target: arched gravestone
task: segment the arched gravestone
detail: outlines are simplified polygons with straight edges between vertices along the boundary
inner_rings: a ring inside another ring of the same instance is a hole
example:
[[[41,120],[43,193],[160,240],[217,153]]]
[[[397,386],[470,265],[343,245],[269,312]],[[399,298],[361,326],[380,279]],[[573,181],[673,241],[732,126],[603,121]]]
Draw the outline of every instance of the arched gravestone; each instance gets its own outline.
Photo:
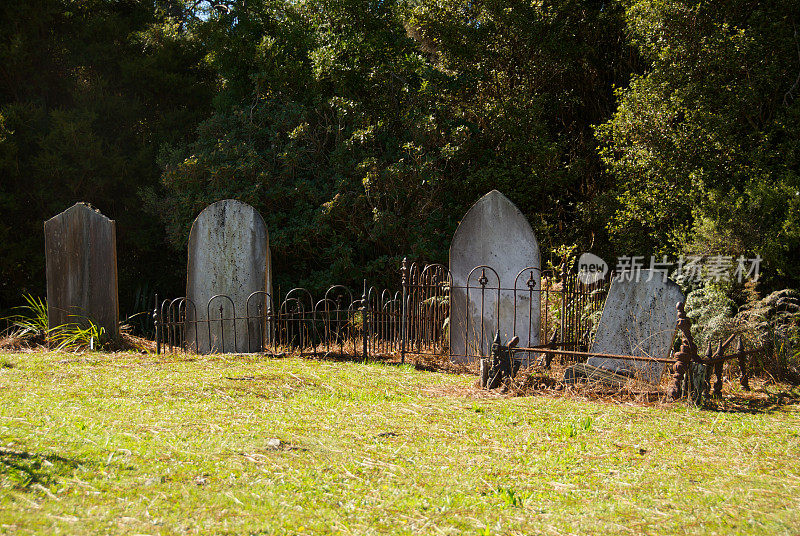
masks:
[[[668,358],[676,328],[676,303],[685,301],[684,296],[677,284],[669,280],[665,281],[661,272],[641,269],[638,273],[624,272],[613,279],[590,351],[598,353],[663,358]],[[638,376],[651,383],[658,383],[666,365],[662,363],[595,357],[588,359],[586,364],[626,375]]]
[[[257,317],[267,311],[267,299],[265,295],[257,295],[251,300],[248,312],[248,298],[255,292],[271,293],[271,261],[267,228],[261,215],[251,206],[236,200],[227,199],[211,204],[200,213],[192,225],[188,247],[186,306],[187,321],[186,337],[189,347],[201,353],[219,352],[242,353],[260,350],[260,342],[267,336],[265,323]]]
[[[469,361],[473,356],[489,355],[491,344],[498,330],[504,339],[516,335],[520,337],[520,346],[530,346],[539,344],[540,314],[539,290],[541,283],[539,247],[535,236],[527,220],[516,206],[497,190],[492,190],[473,205],[461,221],[451,241],[449,262],[452,281],[450,295],[450,356],[457,361]],[[480,281],[485,274],[486,286],[482,288]],[[482,265],[491,268],[475,268]]]
[[[113,339],[118,338],[118,290],[115,223],[85,203],[78,203],[48,220],[44,224],[48,311],[48,328],[66,324],[78,324],[86,327],[88,318],[96,325],[103,328],[107,337]]]

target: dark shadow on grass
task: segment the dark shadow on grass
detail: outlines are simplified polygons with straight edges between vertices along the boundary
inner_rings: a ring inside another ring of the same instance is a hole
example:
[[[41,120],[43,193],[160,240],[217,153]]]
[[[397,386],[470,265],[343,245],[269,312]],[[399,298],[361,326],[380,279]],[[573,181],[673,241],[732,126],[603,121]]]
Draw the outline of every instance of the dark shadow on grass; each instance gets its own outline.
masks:
[[[760,391],[753,394],[761,393],[767,395],[761,398],[732,395],[709,399],[703,407],[704,410],[725,413],[770,414],[779,411],[788,406],[800,404],[800,393],[793,391],[784,391],[773,393]]]
[[[397,355],[391,356],[371,355],[365,362],[369,364],[379,364],[393,366],[412,366],[419,371],[444,373],[449,374],[476,374],[476,372],[465,365],[451,362],[448,356],[423,354],[414,354],[408,353],[404,364]],[[340,362],[365,363],[363,356],[345,352],[332,351],[326,352],[320,352],[315,353],[307,352],[298,354],[301,358],[325,361]]]
[[[338,362],[345,362],[364,363],[365,361],[363,356],[345,352],[329,351],[321,351],[317,352],[303,352],[297,355],[302,358]],[[384,356],[370,356],[366,362],[369,363],[375,363],[399,365],[400,361],[393,361],[395,358]]]
[[[52,454],[41,454],[0,448],[0,472],[8,477],[12,482],[15,488],[25,490],[36,484],[44,486],[49,486],[55,483],[56,477],[71,473],[75,469],[84,463],[77,460]]]

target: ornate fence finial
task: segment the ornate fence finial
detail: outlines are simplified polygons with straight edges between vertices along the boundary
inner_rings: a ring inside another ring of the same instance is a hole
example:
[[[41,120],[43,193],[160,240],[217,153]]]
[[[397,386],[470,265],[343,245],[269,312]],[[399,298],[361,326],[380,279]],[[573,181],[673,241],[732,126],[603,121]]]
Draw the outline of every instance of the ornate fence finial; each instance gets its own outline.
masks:
[[[683,301],[676,304],[677,314],[677,327],[680,331],[682,340],[680,348],[674,356],[676,360],[672,382],[667,394],[672,400],[676,400],[680,398],[682,394],[682,386],[684,377],[689,368],[690,362],[698,360],[696,345],[691,334],[691,321],[686,315]]]

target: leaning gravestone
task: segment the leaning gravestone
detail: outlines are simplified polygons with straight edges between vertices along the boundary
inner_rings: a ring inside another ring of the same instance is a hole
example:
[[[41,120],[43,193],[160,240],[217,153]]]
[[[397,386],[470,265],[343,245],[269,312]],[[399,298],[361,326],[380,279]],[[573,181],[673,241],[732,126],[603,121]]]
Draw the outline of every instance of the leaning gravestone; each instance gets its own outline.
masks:
[[[203,210],[193,223],[189,237],[187,273],[187,345],[201,353],[219,352],[238,353],[259,351],[265,327],[258,317],[257,303],[261,304],[261,315],[266,311],[266,296],[257,296],[251,300],[249,314],[247,306],[248,298],[256,291],[271,293],[271,261],[267,228],[261,215],[251,206],[236,200],[227,199],[211,204]]]
[[[475,356],[488,356],[492,342],[499,331],[504,339],[515,335],[520,337],[520,347],[539,344],[540,314],[539,292],[541,283],[539,247],[535,236],[527,220],[516,206],[497,190],[492,190],[473,205],[458,226],[450,246],[450,269],[452,280],[450,303],[450,353],[454,360],[464,362]],[[483,291],[479,280],[485,272],[486,286]],[[482,265],[489,266],[491,270],[473,269]],[[529,292],[528,280],[535,292]],[[518,273],[530,267],[518,278]],[[500,289],[498,307],[498,285]]]
[[[88,325],[87,319],[104,330],[107,337],[115,340],[118,336],[118,292],[115,223],[85,203],[78,203],[48,220],[44,223],[48,312],[48,328],[68,324]]]
[[[659,271],[643,270],[638,273],[624,272],[613,279],[590,352],[647,357],[668,358],[676,329],[675,303],[686,301],[677,283],[665,279]],[[664,363],[594,357],[587,360],[587,365],[601,368],[620,374],[639,377],[651,383],[658,383],[666,365]]]

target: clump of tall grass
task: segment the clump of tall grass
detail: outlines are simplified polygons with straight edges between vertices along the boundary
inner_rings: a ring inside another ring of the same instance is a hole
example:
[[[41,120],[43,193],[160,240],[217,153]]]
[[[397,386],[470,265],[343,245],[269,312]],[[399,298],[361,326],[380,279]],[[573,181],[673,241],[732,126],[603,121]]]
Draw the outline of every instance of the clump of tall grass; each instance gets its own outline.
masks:
[[[54,350],[75,351],[89,349],[100,349],[105,342],[105,330],[94,323],[89,319],[78,315],[71,315],[76,321],[50,328],[48,321],[48,310],[46,300],[30,295],[24,295],[26,304],[15,308],[17,313],[0,319],[5,321],[9,326],[3,338],[14,346],[26,346],[31,347],[49,344]]]

